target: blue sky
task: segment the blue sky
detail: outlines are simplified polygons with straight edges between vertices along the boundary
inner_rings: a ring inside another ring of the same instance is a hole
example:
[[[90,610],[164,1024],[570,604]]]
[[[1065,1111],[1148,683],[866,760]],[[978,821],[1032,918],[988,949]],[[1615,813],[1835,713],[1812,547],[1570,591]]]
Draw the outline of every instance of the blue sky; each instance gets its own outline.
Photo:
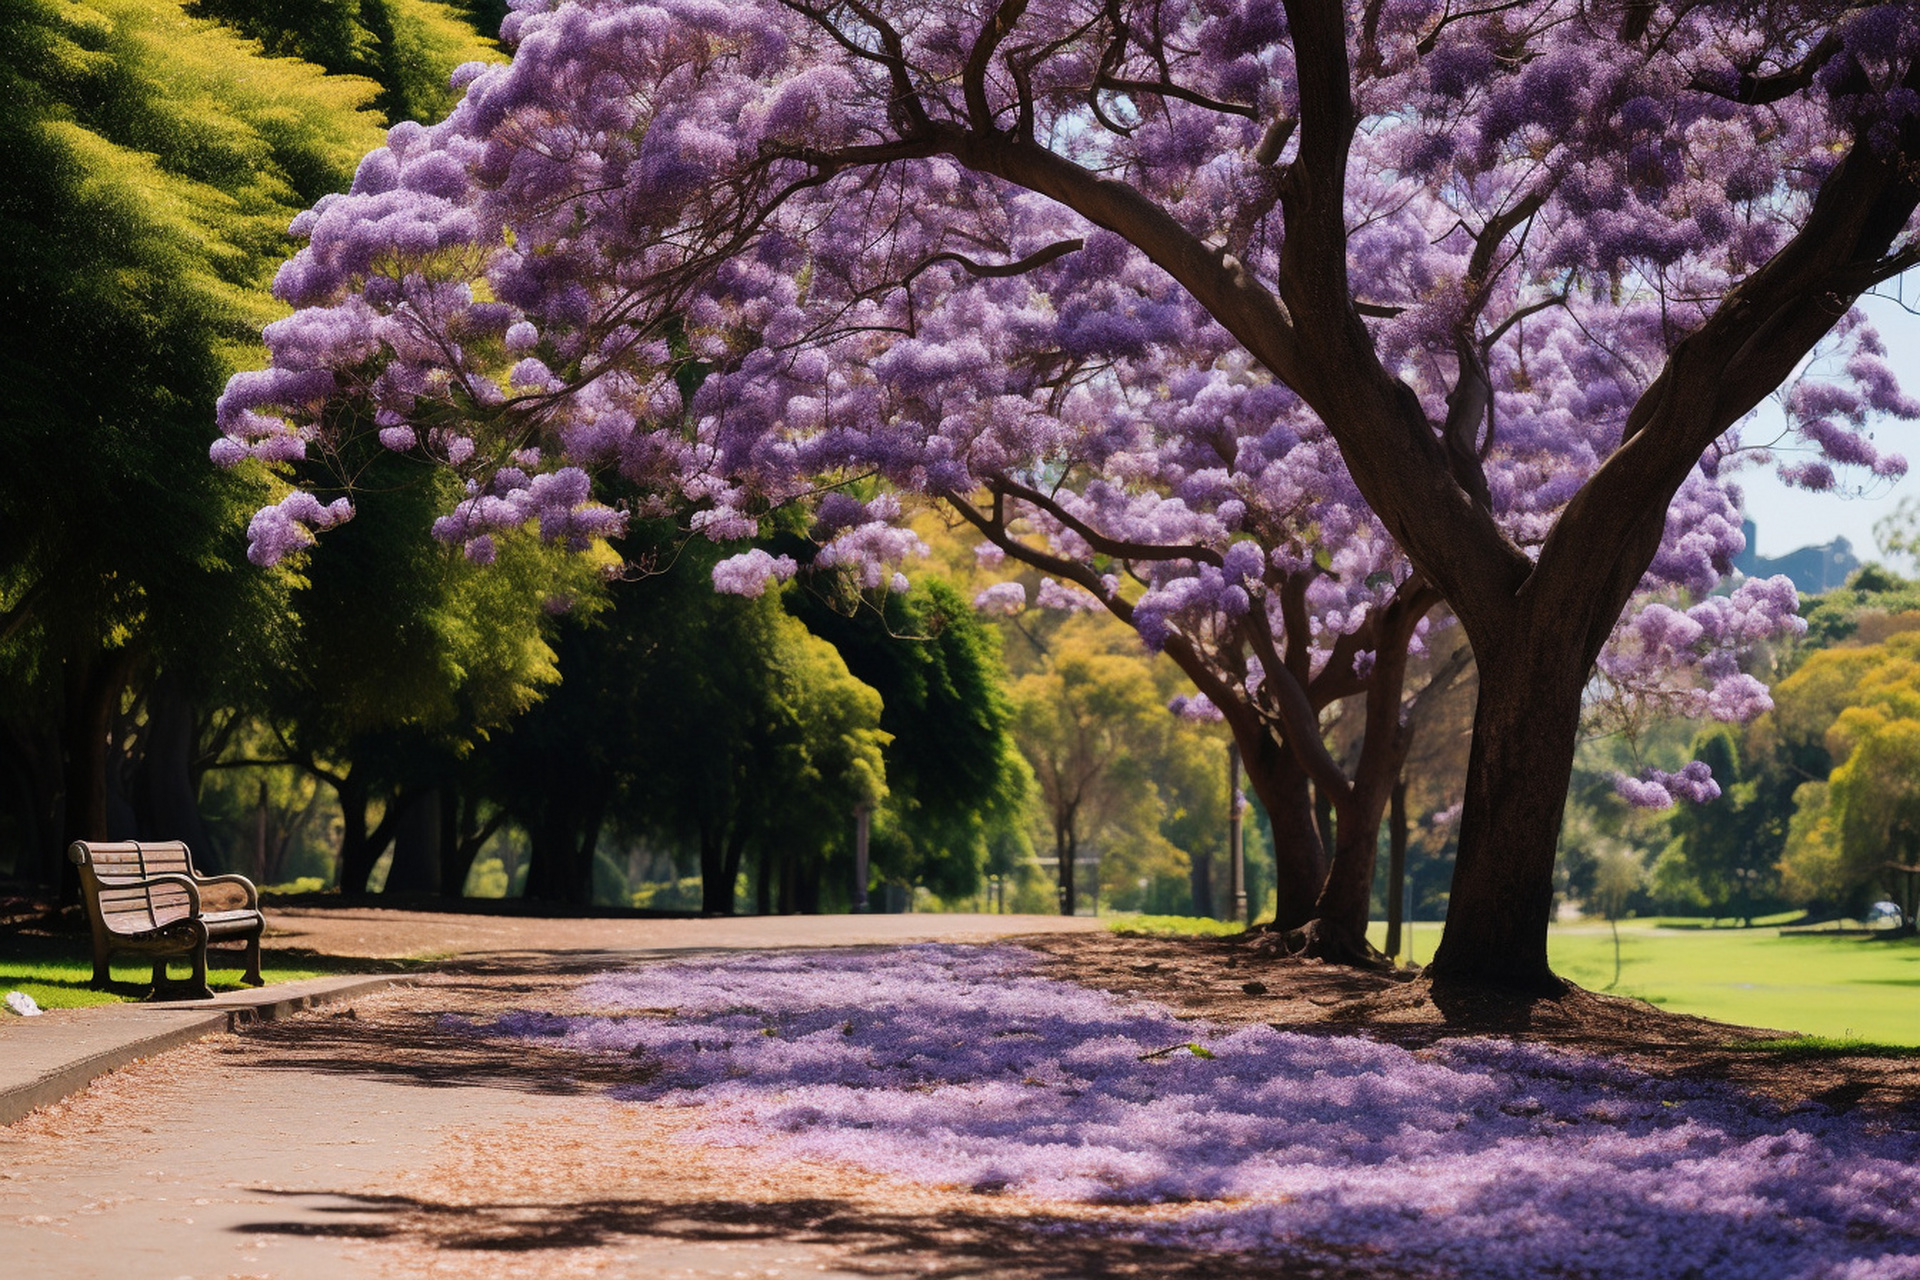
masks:
[[[1745,493],[1747,514],[1757,523],[1757,554],[1774,557],[1803,546],[1828,542],[1837,535],[1847,537],[1862,560],[1878,556],[1872,526],[1891,512],[1902,497],[1920,497],[1920,423],[1888,421],[1875,426],[1876,444],[1905,455],[1914,470],[1895,484],[1841,472],[1843,487],[1851,485],[1853,492],[1816,494],[1788,488],[1777,480],[1771,467],[1746,469],[1737,477]],[[1886,342],[1891,358],[1910,393],[1920,393],[1920,319],[1889,298],[1871,298],[1864,304]],[[1767,420],[1778,423],[1781,417],[1771,402],[1761,410],[1762,422],[1748,431],[1749,440],[1768,438]],[[1920,281],[1909,280],[1909,301],[1920,305],[1915,288]],[[1911,572],[1913,565],[1901,563],[1893,567]]]

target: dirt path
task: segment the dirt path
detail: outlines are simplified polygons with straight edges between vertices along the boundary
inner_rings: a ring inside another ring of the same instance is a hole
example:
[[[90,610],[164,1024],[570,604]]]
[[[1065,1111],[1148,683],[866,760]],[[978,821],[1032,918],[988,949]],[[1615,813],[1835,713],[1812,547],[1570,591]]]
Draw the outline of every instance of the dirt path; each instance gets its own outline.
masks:
[[[1053,976],[1161,1000],[1187,1016],[1366,1034],[1418,1044],[1474,1028],[1596,1050],[1660,1072],[1717,1074],[1758,1090],[1845,1106],[1912,1107],[1920,1089],[1914,1059],[1787,1058],[1727,1048],[1745,1033],[1599,996],[1554,1009],[1438,1007],[1413,984],[1275,957],[1229,941],[1121,939],[1083,922],[1036,917],[869,916],[710,921],[541,920],[428,913],[304,908],[273,913],[271,946],[340,957],[452,957],[398,989],[337,1009],[208,1040],[116,1072],[74,1098],[0,1131],[0,1228],[5,1274],[87,1277],[279,1277],[285,1280],[411,1277],[889,1277],[1272,1276],[1381,1278],[1361,1260],[1276,1263],[1122,1243],[1102,1228],[1111,1218],[1152,1216],[1154,1208],[1042,1210],[1010,1198],[891,1182],[836,1166],[766,1164],[749,1152],[677,1142],[687,1114],[660,1104],[610,1102],[605,1092],[644,1068],[621,1059],[586,1060],[519,1042],[459,1035],[444,1018],[489,1019],[514,1008],[570,1011],[579,974],[668,954],[766,947],[896,943],[920,939],[984,940],[1054,926],[1036,945]]]
[[[895,1184],[836,1167],[764,1166],[747,1153],[676,1143],[685,1116],[668,1107],[606,1101],[603,1091],[638,1069],[451,1033],[444,1017],[489,1018],[512,1008],[568,1009],[577,974],[672,951],[996,937],[1056,922],[1037,918],[883,917],[762,921],[528,921],[379,912],[301,911],[274,915],[277,945],[347,955],[458,954],[445,970],[351,1005],[204,1041],[113,1073],[79,1095],[0,1131],[0,1229],[8,1274],[62,1277],[273,1277],[289,1280],[408,1277],[1179,1276],[1274,1275],[1271,1261],[1241,1271],[1220,1259],[1116,1242],[1103,1237],[1099,1208],[1068,1215],[1024,1209],[1001,1198]],[[1320,1267],[1297,1274],[1341,1276],[1345,1269]]]
[[[921,940],[975,941],[1036,933],[1104,933],[1104,923],[1090,917],[899,914],[664,919],[590,917],[561,919],[476,913],[302,906],[269,909],[265,948],[291,953],[309,952],[332,957],[367,959],[505,957],[517,954],[566,957],[589,962],[597,955],[629,955],[635,952],[872,944]]]

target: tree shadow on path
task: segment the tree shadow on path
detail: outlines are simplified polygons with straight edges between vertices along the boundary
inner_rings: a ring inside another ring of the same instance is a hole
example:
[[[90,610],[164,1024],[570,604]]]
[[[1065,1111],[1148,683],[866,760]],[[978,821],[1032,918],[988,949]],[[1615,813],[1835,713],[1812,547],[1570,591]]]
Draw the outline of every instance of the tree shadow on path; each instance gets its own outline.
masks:
[[[327,1204],[301,1206],[303,1213],[328,1215],[243,1223],[233,1230],[250,1234],[365,1240],[426,1247],[436,1252],[525,1257],[546,1251],[622,1247],[644,1254],[649,1245],[717,1246],[768,1245],[827,1250],[836,1268],[876,1276],[911,1275],[953,1280],[990,1277],[1024,1280],[1149,1276],[1180,1280],[1227,1280],[1238,1277],[1270,1277],[1279,1280],[1385,1280],[1400,1273],[1322,1252],[1303,1258],[1212,1253],[1127,1240],[1096,1221],[1025,1213],[1003,1216],[967,1210],[893,1212],[849,1201],[811,1197],[765,1201],[608,1198],[542,1203],[447,1203],[413,1197],[326,1194]],[[321,1193],[267,1192],[293,1200]],[[727,1253],[715,1253],[714,1266],[730,1266]]]

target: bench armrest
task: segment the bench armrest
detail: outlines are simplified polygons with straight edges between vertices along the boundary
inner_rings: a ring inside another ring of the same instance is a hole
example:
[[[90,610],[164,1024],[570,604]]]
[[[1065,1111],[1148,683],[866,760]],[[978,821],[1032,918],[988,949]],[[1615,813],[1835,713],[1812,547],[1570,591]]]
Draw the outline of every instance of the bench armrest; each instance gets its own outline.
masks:
[[[258,891],[253,882],[246,876],[230,873],[210,875],[195,875],[194,879],[199,885],[234,884],[241,886],[245,894],[245,904],[248,909],[258,909]]]

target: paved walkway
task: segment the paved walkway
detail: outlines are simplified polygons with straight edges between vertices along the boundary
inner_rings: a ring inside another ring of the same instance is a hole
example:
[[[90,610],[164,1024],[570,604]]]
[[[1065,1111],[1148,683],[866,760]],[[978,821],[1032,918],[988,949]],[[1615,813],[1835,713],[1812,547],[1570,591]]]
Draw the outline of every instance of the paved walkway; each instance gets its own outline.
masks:
[[[1063,1245],[1023,1254],[992,1217],[964,1207],[906,1214],[872,1186],[780,1183],[741,1157],[672,1144],[673,1109],[607,1103],[604,1080],[581,1077],[581,1064],[446,1033],[442,1015],[487,1016],[508,1001],[540,1007],[542,982],[563,990],[567,974],[687,951],[973,939],[1097,924],[1046,917],[927,915],[671,921],[537,921],[370,911],[306,911],[272,918],[278,943],[373,956],[428,950],[455,957],[446,973],[376,992],[394,979],[330,978],[235,994],[187,1008],[144,1006],[68,1011],[0,1023],[0,1104],[14,1107],[0,1140],[0,1273],[57,1278],[482,1276],[1075,1275],[1106,1269]],[[121,1063],[69,1098],[27,1111]]]

